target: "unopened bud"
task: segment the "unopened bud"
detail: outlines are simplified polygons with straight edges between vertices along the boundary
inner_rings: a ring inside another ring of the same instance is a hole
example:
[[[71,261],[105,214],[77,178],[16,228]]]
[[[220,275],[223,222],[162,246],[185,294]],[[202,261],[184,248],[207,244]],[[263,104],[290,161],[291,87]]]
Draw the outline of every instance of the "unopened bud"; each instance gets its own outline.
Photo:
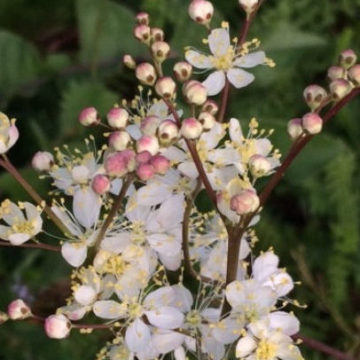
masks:
[[[143,134],[146,135],[155,135],[160,122],[160,119],[156,116],[147,116],[149,117],[145,117],[141,122],[140,128]]]
[[[162,29],[158,28],[151,28],[151,37],[154,42],[159,41],[164,41],[164,31]]]
[[[136,155],[134,151],[130,150],[125,150],[120,152],[116,152],[110,155],[105,159],[104,166],[106,171],[109,176],[114,176],[121,177],[129,171],[134,171],[136,163],[135,159]]]
[[[322,119],[318,114],[314,113],[309,113],[305,115],[304,115],[302,119],[302,125],[304,130],[308,133],[312,135],[314,135],[320,133],[322,129],[323,124],[323,120]]]
[[[152,156],[150,163],[153,167],[156,173],[163,175],[167,172],[170,167],[170,162],[167,158],[162,155],[157,155],[153,157]]]
[[[158,134],[161,144],[166,145],[167,145],[171,144],[174,140],[178,138],[179,134],[179,130],[177,125],[174,121],[170,120],[165,120],[160,123],[158,131]]]
[[[138,176],[142,181],[146,181],[152,178],[155,174],[155,172],[153,166],[150,164],[146,163],[144,164],[140,164],[136,170],[136,173]]]
[[[137,24],[142,25],[149,25],[150,18],[148,13],[144,12],[141,12],[136,15],[136,20]]]
[[[216,122],[216,120],[214,116],[211,113],[207,112],[202,112],[198,117],[199,122],[202,124],[203,130],[207,131],[212,129]]]
[[[219,108],[216,102],[212,100],[207,100],[202,107],[202,111],[204,112],[208,112],[213,115],[215,116],[217,113],[219,109]]]
[[[109,137],[109,144],[113,149],[117,151],[121,151],[125,150],[128,146],[131,140],[130,135],[125,131],[115,131],[114,133],[113,131]]]
[[[125,109],[121,108],[115,107],[108,112],[107,117],[107,121],[110,127],[114,128],[115,129],[121,129],[126,127],[129,118],[129,114]]]
[[[90,107],[83,109],[80,113],[79,117],[79,121],[83,126],[87,126],[96,125],[100,122],[97,111],[94,107]]]
[[[260,0],[239,0],[239,4],[244,10],[247,14],[249,14],[253,13],[256,9],[258,5],[259,1]]]
[[[173,69],[174,73],[175,76],[178,81],[183,82],[187,81],[191,76],[192,74],[192,65],[184,61],[176,63]]]
[[[211,2],[203,0],[194,0],[190,3],[189,7],[188,12],[191,19],[202,25],[208,25],[211,21],[214,12],[214,8]]]
[[[255,212],[258,208],[260,204],[260,200],[255,191],[251,190],[245,190],[238,194],[236,195],[231,198],[230,202],[230,206],[231,210],[235,211],[238,215],[243,215]]]
[[[356,64],[358,65],[354,65],[349,71],[349,77],[352,82],[357,86],[359,86],[360,84],[360,64]]]
[[[342,79],[338,79],[333,81],[332,81],[329,86],[330,87],[330,91],[333,97],[336,101],[340,100],[350,93],[352,89],[351,84],[346,80]]]
[[[152,54],[155,60],[156,60],[160,63],[161,63],[165,60],[166,60],[170,52],[170,47],[168,43],[163,41],[157,41],[153,43],[151,47]]]
[[[181,133],[184,138],[189,139],[195,139],[199,138],[202,133],[203,129],[201,124],[197,119],[193,118],[188,118],[183,120],[181,128]]]
[[[330,80],[343,79],[345,76],[346,72],[344,68],[340,66],[331,66],[328,70],[328,76]]]
[[[257,178],[267,175],[270,172],[271,168],[271,164],[269,160],[265,157],[261,155],[253,155],[249,160],[249,167],[252,175]]]
[[[310,108],[312,110],[314,110],[320,106],[327,97],[327,93],[325,89],[320,86],[316,85],[311,85],[307,87],[306,87],[303,94],[305,100],[307,104]]]
[[[8,315],[11,320],[22,320],[31,317],[32,315],[30,307],[21,299],[19,299],[12,301],[8,306]]]
[[[201,83],[197,81],[193,80],[185,84],[183,88],[183,92],[185,97],[188,102],[188,103],[193,104],[199,106],[203,105],[207,99],[207,90],[205,86]]]
[[[136,64],[135,60],[131,55],[127,54],[123,56],[123,64],[128,68],[132,70],[134,70],[136,68]]]
[[[149,26],[145,25],[139,25],[134,28],[134,35],[136,39],[145,44],[148,45],[150,44],[151,36],[151,31]]]
[[[140,153],[144,151],[147,151],[153,156],[157,154],[159,150],[159,144],[158,139],[154,136],[144,135],[137,141],[136,146],[137,152]]]
[[[99,174],[95,176],[92,181],[92,188],[94,192],[100,195],[107,193],[110,189],[111,187],[111,183],[108,177],[104,175],[100,174]]]
[[[339,64],[346,69],[352,68],[351,67],[355,64],[357,60],[357,56],[353,50],[351,49],[347,49],[340,54],[339,59]]]
[[[44,326],[47,336],[54,339],[63,339],[67,337],[70,333],[71,329],[71,322],[69,321],[67,317],[62,314],[57,314],[59,315],[52,315],[46,318]]]
[[[152,156],[149,151],[144,151],[142,152],[137,154],[136,157],[136,163],[138,164],[142,164],[149,163],[152,157]]]
[[[4,323],[9,320],[9,316],[5,313],[0,311],[0,325]]]
[[[300,118],[294,118],[288,122],[287,130],[292,140],[296,140],[297,139],[303,134],[302,119]]]
[[[48,152],[45,152],[39,151],[33,156],[32,161],[32,167],[37,171],[49,171],[53,165],[54,163],[54,158],[52,154]]]
[[[170,77],[162,77],[156,82],[155,89],[157,94],[162,97],[168,99],[172,98],[175,94],[176,88],[176,84],[172,78]]]
[[[149,63],[140,63],[136,68],[136,76],[139,81],[143,84],[150,86],[153,86],[155,83],[157,78],[156,73],[154,66]]]

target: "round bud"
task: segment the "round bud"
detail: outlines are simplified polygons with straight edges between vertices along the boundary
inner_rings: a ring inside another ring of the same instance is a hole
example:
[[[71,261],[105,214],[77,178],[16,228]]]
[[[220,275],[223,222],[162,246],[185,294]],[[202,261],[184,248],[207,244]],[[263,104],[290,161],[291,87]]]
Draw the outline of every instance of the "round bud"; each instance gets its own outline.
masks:
[[[144,151],[147,151],[153,156],[157,154],[159,150],[159,144],[158,139],[154,136],[144,135],[137,141],[136,146],[137,152],[140,153]]]
[[[140,128],[143,134],[146,135],[155,135],[160,122],[160,119],[156,116],[146,116],[141,122]]]
[[[352,49],[347,49],[340,54],[339,59],[339,64],[346,69],[348,69],[352,67],[356,62],[357,61],[357,57],[355,53]]]
[[[302,121],[302,126],[305,131],[310,134],[313,135],[320,133],[322,129],[323,124],[323,120],[322,119],[318,114],[314,113],[308,113],[303,116]]]
[[[142,152],[137,154],[136,157],[136,163],[138,164],[142,164],[149,163],[152,157],[152,156],[149,151],[144,151]]]
[[[305,100],[307,104],[310,108],[312,110],[314,110],[320,106],[327,97],[327,93],[325,89],[320,86],[316,85],[311,85],[307,87],[306,87],[303,94]]]
[[[203,105],[207,99],[207,90],[205,86],[201,83],[197,81],[193,80],[185,84],[183,88],[183,92],[186,99],[188,103],[193,104],[199,106]]]
[[[191,76],[192,74],[192,65],[184,61],[176,63],[173,69],[174,73],[175,76],[178,81],[183,82],[187,81]]]
[[[170,162],[167,158],[162,155],[154,155],[156,156],[152,157],[150,163],[153,167],[156,173],[163,175],[167,172],[170,167]]]
[[[179,134],[179,130],[177,125],[174,121],[170,120],[165,120],[160,123],[158,131],[158,135],[160,140],[161,145],[167,145],[171,144],[174,140],[178,138]]]
[[[32,161],[32,167],[37,171],[49,171],[53,165],[54,163],[54,158],[52,154],[48,152],[45,152],[39,151],[33,156]]]
[[[249,14],[253,13],[256,9],[258,5],[259,1],[260,0],[239,0],[239,4],[244,10],[247,14]]]
[[[63,339],[67,337],[70,333],[71,329],[71,322],[63,314],[60,314],[56,315],[52,315],[46,318],[44,326],[47,336],[54,339]]]
[[[295,118],[291,120],[290,120],[287,127],[288,134],[289,134],[292,140],[296,140],[297,139],[303,134],[302,119],[300,118]]]
[[[150,18],[148,13],[144,12],[141,12],[136,15],[136,20],[137,24],[142,25],[149,25]]]
[[[92,181],[92,188],[94,192],[100,195],[107,193],[110,189],[111,187],[111,183],[108,177],[104,175],[100,174],[99,174],[95,176]]]
[[[249,167],[252,175],[257,178],[264,176],[265,176],[270,172],[271,168],[271,164],[269,160],[265,157],[261,155],[253,155],[249,160]]]
[[[235,211],[239,216],[255,212],[258,208],[260,205],[260,201],[255,191],[251,190],[245,190],[238,194],[236,195],[231,198],[230,202],[230,206],[231,210]]]
[[[340,66],[331,66],[328,70],[328,76],[330,80],[332,80],[341,79],[345,77],[346,72],[344,68]]]
[[[164,31],[162,29],[158,28],[151,28],[151,37],[154,42],[157,41],[164,41]]]
[[[95,290],[92,286],[86,285],[82,285],[77,288],[74,292],[74,297],[75,301],[81,305],[86,306],[92,304],[96,299],[97,294]]]
[[[82,110],[79,115],[79,121],[83,126],[87,126],[96,125],[100,122],[97,111],[94,107],[89,107]]]
[[[123,152],[115,152],[107,157],[105,160],[104,165],[106,172],[109,176],[115,176],[120,177],[124,176],[127,172],[127,168],[125,158],[122,153]]]
[[[136,173],[141,181],[146,181],[150,179],[155,175],[155,171],[152,165],[150,164],[146,163],[144,164],[140,164],[136,170]]]
[[[121,151],[125,150],[128,146],[131,140],[130,135],[125,131],[115,131],[110,134],[109,139],[109,144],[113,149],[117,151]]]
[[[207,112],[215,116],[217,113],[219,109],[219,108],[216,102],[212,100],[207,100],[202,107],[202,111],[205,112]]]
[[[127,54],[123,56],[123,64],[128,68],[132,70],[134,70],[136,68],[136,64],[135,60],[131,55]]]
[[[352,89],[351,85],[347,80],[341,79],[336,79],[331,82],[329,86],[331,94],[336,101],[340,100],[350,93]]]
[[[156,60],[160,63],[162,63],[168,56],[170,52],[170,47],[168,43],[163,41],[157,41],[153,43],[151,47],[151,51],[154,58]]]
[[[176,88],[176,84],[172,78],[170,77],[162,77],[156,82],[155,89],[157,94],[162,97],[168,99],[172,98],[175,94]]]
[[[19,299],[12,301],[8,306],[8,315],[11,320],[22,320],[31,317],[32,315],[30,307],[21,299]]]
[[[216,122],[216,120],[214,116],[211,113],[207,112],[202,112],[198,117],[199,122],[202,124],[203,130],[207,131],[212,129]]]
[[[154,66],[149,63],[140,63],[136,68],[136,76],[139,81],[143,84],[145,85],[152,86],[155,84],[157,78],[156,73]]]
[[[214,8],[211,2],[203,0],[193,0],[190,4],[188,10],[189,15],[191,18],[193,20],[200,24],[204,25],[208,25],[211,21],[214,12]]]
[[[202,125],[201,124],[197,119],[193,118],[187,118],[183,120],[180,131],[183,137],[187,139],[195,139],[199,138],[202,133],[203,129]]]
[[[355,64],[349,71],[349,77],[352,82],[357,86],[359,86],[360,84],[360,64]]]
[[[145,44],[148,45],[150,44],[151,36],[150,37],[151,32],[150,27],[146,25],[139,25],[134,28],[134,35],[136,39]]]
[[[121,129],[126,127],[129,118],[129,114],[128,113],[125,109],[121,108],[115,107],[108,112],[107,117],[107,121],[110,127],[114,128],[115,129]]]

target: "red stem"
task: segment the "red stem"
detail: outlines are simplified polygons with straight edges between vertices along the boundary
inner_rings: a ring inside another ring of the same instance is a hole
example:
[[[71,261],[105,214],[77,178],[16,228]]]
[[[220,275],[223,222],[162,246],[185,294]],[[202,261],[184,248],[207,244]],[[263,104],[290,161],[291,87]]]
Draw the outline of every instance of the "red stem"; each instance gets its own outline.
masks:
[[[39,244],[35,243],[27,243],[19,245],[14,245],[8,242],[0,240],[0,246],[9,247],[15,247],[30,248],[46,250],[54,252],[59,252],[61,251],[60,247],[46,244],[40,243]]]

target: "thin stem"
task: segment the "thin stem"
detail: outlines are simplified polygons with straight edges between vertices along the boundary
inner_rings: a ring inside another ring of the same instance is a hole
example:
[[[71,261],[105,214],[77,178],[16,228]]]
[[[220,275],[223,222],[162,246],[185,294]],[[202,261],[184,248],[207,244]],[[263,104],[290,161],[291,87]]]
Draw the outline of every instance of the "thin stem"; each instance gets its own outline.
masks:
[[[60,247],[46,244],[40,243],[26,243],[19,245],[14,245],[6,241],[4,241],[0,240],[0,246],[7,247],[15,247],[30,248],[46,250],[54,252],[59,252],[61,251]]]
[[[228,79],[226,78],[224,89],[223,89],[221,97],[221,103],[218,118],[218,122],[221,123],[225,120],[224,119],[226,112],[229,98],[230,88],[230,83]]]

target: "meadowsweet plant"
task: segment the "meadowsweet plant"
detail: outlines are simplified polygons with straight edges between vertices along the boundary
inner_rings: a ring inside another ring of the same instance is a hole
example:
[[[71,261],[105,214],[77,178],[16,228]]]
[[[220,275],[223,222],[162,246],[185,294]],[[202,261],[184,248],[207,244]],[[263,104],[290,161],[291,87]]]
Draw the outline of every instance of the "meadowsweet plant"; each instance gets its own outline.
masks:
[[[64,339],[76,331],[87,333],[97,330],[109,331],[110,339],[98,353],[97,360],[150,359],[174,358],[178,360],[192,359],[301,360],[300,342],[335,356],[339,351],[301,336],[299,322],[294,312],[303,306],[293,298],[292,291],[296,283],[272,248],[255,252],[256,228],[267,200],[296,156],[350,100],[360,93],[360,66],[352,49],[342,52],[337,64],[328,69],[329,87],[310,85],[303,92],[309,112],[288,122],[288,134],[294,143],[285,157],[271,142],[272,131],[254,117],[244,124],[227,111],[229,94],[256,81],[252,69],[259,66],[274,67],[274,62],[266,56],[258,39],[248,39],[248,31],[263,1],[255,0],[239,0],[239,11],[245,15],[239,34],[225,21],[219,24],[213,21],[214,7],[209,0],[192,0],[188,8],[190,18],[209,31],[201,48],[187,47],[182,59],[173,66],[173,73],[164,74],[163,65],[173,53],[163,30],[152,26],[148,13],[138,13],[133,35],[148,51],[148,61],[139,63],[129,54],[124,56],[124,63],[139,81],[138,93],[134,98],[115,105],[105,116],[90,106],[79,113],[79,121],[84,127],[104,127],[103,143],[97,144],[93,135],[85,140],[85,150],[69,149],[66,145],[55,149],[53,153],[39,151],[33,156],[32,167],[55,187],[48,202],[42,199],[11,163],[6,155],[19,136],[14,120],[0,113],[0,163],[25,189],[34,200],[34,204],[6,199],[0,205],[0,234],[2,246],[17,246],[56,251],[73,270],[71,277],[71,295],[57,311],[45,318],[38,316],[22,299],[14,299],[0,318],[1,324],[7,320],[33,320],[43,324],[45,333],[52,339]],[[51,220],[58,227],[59,244],[39,242],[36,235],[45,231]],[[204,212],[204,195],[212,208]]]

